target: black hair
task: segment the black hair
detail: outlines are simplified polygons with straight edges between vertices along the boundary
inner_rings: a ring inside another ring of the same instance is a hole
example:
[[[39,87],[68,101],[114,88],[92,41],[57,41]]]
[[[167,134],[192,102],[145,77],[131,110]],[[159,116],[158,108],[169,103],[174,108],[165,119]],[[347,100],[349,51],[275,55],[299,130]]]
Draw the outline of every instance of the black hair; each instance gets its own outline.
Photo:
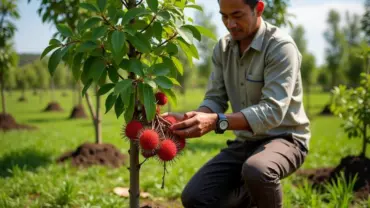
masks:
[[[257,3],[261,0],[242,0],[246,3],[245,4],[249,5],[252,10],[256,7]],[[218,1],[219,3],[219,0]]]

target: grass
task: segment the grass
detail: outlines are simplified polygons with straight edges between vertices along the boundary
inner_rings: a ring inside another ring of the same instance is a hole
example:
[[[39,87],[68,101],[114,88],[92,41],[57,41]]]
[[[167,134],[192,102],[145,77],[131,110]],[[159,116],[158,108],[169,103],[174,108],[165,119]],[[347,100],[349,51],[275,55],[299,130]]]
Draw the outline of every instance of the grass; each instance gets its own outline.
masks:
[[[8,110],[19,123],[36,126],[39,130],[31,131],[14,131],[0,134],[0,207],[128,207],[128,199],[117,196],[113,192],[114,187],[129,187],[129,175],[126,167],[115,169],[96,166],[83,170],[71,167],[68,163],[61,165],[54,162],[57,157],[66,151],[74,149],[82,143],[87,141],[94,142],[94,132],[91,120],[67,120],[73,105],[71,91],[66,98],[61,96],[62,92],[57,91],[57,100],[65,111],[61,113],[47,113],[41,112],[50,100],[50,94],[44,94],[43,100],[29,92],[27,95],[28,103],[21,103],[17,101],[21,93],[7,94],[7,104]],[[230,131],[223,135],[218,135],[211,133],[199,139],[190,140],[184,155],[169,167],[166,176],[166,187],[161,190],[163,168],[156,160],[150,160],[144,164],[141,171],[140,186],[142,190],[151,193],[155,200],[178,200],[183,188],[192,175],[208,160],[218,153],[225,145],[227,139],[232,139],[233,135]],[[349,140],[340,128],[340,119],[333,117],[312,116],[312,136],[310,147],[310,152],[302,168],[313,168],[337,165],[342,157],[352,154],[359,154],[361,143],[360,139]],[[312,189],[308,183],[294,175],[282,181],[284,189],[284,207],[349,207],[349,202],[343,206],[337,202],[336,194],[323,195]],[[112,143],[126,154],[130,143],[123,141],[120,137],[121,127],[124,122],[123,118],[116,119],[113,111],[103,116],[103,142]],[[178,96],[178,106],[172,106],[173,111],[183,112],[195,109],[203,97],[202,90],[193,89],[184,96]],[[329,100],[329,95],[317,93],[312,96],[312,114],[316,115]],[[338,185],[328,188],[344,196],[349,192],[348,187],[343,185],[344,181],[339,181]],[[355,207],[368,207],[370,200],[351,204]],[[167,111],[166,107],[161,111]],[[292,185],[298,182],[298,186]],[[351,197],[346,201],[352,201]]]

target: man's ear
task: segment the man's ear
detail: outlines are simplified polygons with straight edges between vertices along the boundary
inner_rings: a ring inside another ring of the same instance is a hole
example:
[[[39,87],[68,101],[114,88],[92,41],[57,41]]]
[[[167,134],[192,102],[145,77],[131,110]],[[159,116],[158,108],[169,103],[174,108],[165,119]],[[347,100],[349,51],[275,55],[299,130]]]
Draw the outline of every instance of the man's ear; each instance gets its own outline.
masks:
[[[256,6],[256,8],[255,6],[257,16],[262,16],[263,10],[264,12],[265,4],[263,1],[259,1]]]

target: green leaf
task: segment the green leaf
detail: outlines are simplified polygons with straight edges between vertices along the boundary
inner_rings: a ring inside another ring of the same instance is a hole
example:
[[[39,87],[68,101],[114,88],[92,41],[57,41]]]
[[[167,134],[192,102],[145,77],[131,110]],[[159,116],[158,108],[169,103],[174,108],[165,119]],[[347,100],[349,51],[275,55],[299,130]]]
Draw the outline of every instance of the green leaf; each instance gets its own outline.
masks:
[[[145,83],[152,87],[153,89],[157,88],[157,84],[152,80],[148,78],[144,78],[144,83]]]
[[[83,84],[86,84],[90,78],[89,75],[90,69],[92,64],[95,59],[95,58],[91,56],[87,58],[84,63],[82,72],[81,76],[81,80]]]
[[[130,122],[132,119],[135,107],[135,104],[134,93],[132,93],[130,98],[130,102],[126,107],[126,109],[124,115],[126,123]]]
[[[87,91],[91,85],[93,81],[92,79],[89,79],[86,84],[85,84],[83,89],[82,92],[82,96],[86,96],[85,95]]]
[[[108,28],[109,27],[104,25],[93,29],[92,32],[92,36],[90,37],[94,40],[95,40],[103,36],[107,33],[108,29]]]
[[[127,37],[129,41],[139,52],[146,53],[150,53],[151,50],[151,46],[149,40],[144,37],[143,36],[143,35],[139,33],[135,36],[128,35],[128,37]]]
[[[163,40],[162,39],[162,34],[163,30],[162,25],[160,22],[157,21],[153,23],[153,25],[154,37],[159,41]]]
[[[147,121],[152,121],[154,118],[156,110],[156,102],[153,90],[149,85],[145,84],[144,83],[141,90],[143,91],[141,93],[143,97],[145,110],[147,119]]]
[[[191,8],[196,9],[202,12],[203,12],[203,8],[201,6],[194,4],[189,4],[184,7],[186,8]]]
[[[81,67],[83,55],[83,53],[77,53],[74,57],[73,62],[72,71],[75,81],[78,81],[80,79],[81,73]]]
[[[58,31],[65,37],[70,37],[74,34],[73,33],[71,29],[70,27],[65,24],[59,24],[56,26]]]
[[[196,25],[198,26],[195,26],[201,34],[214,40],[217,41],[217,38],[212,31],[202,26]]]
[[[178,52],[178,48],[174,43],[170,42],[166,45],[166,47],[167,53],[172,56],[176,55]]]
[[[62,44],[59,40],[55,39],[51,39],[49,42],[49,45],[61,45]]]
[[[156,13],[158,10],[158,0],[146,0],[147,3],[149,8],[154,12]]]
[[[168,77],[162,76],[158,76],[153,80],[157,83],[156,84],[165,89],[169,89],[173,87],[173,84],[172,79],[171,81]]]
[[[169,67],[167,67],[169,66],[163,63],[158,63],[160,64],[156,64],[152,66],[151,65],[149,72],[156,76],[163,76],[167,75],[170,71]]]
[[[101,87],[100,88],[98,91],[97,95],[100,96],[105,94],[115,87],[115,84],[113,83],[107,83],[109,84],[105,84]]]
[[[199,59],[199,54],[197,49],[194,44],[191,44],[189,47],[190,51],[191,50],[193,57],[196,57],[194,58]]]
[[[158,19],[165,22],[170,20],[171,17],[169,12],[167,11],[160,11],[158,14]]]
[[[172,56],[171,59],[175,65],[178,71],[182,76],[184,72],[183,66],[179,59],[175,58],[177,57]]]
[[[141,82],[139,82],[138,85],[138,93],[137,91],[139,99],[140,103],[142,103],[143,105],[144,101],[144,96],[143,91],[144,93],[144,84]]]
[[[81,43],[79,47],[75,50],[78,52],[86,52],[91,51],[99,46],[98,45],[96,42],[92,41],[87,41],[82,43]]]
[[[178,71],[173,61],[169,57],[163,56],[162,59],[163,62],[167,67],[168,68],[170,69],[170,76],[172,77],[176,77],[177,75],[177,71]]]
[[[52,77],[54,73],[61,60],[62,56],[62,51],[60,47],[59,49],[55,50],[52,54],[49,60],[48,65],[49,72]]]
[[[40,60],[49,53],[49,52],[58,47],[61,47],[57,45],[50,45],[46,48],[45,48],[40,57]]]
[[[105,102],[105,107],[106,109],[105,114],[108,113],[115,103],[117,99],[117,96],[112,92],[113,93],[109,94]]]
[[[197,39],[199,41],[201,41],[201,34],[198,30],[197,28],[192,25],[183,25],[182,27],[186,28],[192,32],[193,37]]]
[[[105,69],[105,64],[104,60],[99,57],[100,58],[95,58],[92,63],[89,72],[89,78],[91,78],[96,82],[98,82],[102,74]]]
[[[107,0],[97,0],[97,4],[101,12],[104,12],[105,9],[107,4]]]
[[[178,81],[177,79],[173,78],[168,78],[170,81],[171,79],[171,81],[174,85],[181,86],[181,85]]]
[[[129,66],[128,65],[129,72],[132,72],[139,76],[144,77],[143,66],[142,62],[140,60],[136,59],[130,59],[128,64]]]
[[[93,12],[99,12],[99,11],[93,4],[87,3],[80,3],[80,7]]]
[[[181,27],[177,29],[178,33],[188,44],[192,44],[193,42],[193,34],[191,30],[186,27],[182,27],[184,26]]]
[[[122,19],[122,25],[126,25],[129,24],[130,21],[136,17],[140,17],[139,16],[149,13],[143,8],[139,7],[134,7],[136,8],[130,9],[124,14],[124,15]]]
[[[121,97],[119,96],[116,100],[115,105],[115,109],[116,117],[119,118],[120,116],[124,111],[124,104]]]
[[[111,43],[114,54],[116,54],[122,51],[124,46],[125,41],[125,33],[121,31],[115,30],[112,34]]]
[[[100,17],[93,17],[89,19],[88,19],[84,24],[82,28],[83,31],[89,29],[93,27],[97,24],[102,20]]]
[[[119,75],[116,68],[112,67],[109,67],[107,68],[108,72],[108,76],[110,80],[114,83],[117,83],[119,79]]]
[[[121,81],[116,84],[114,89],[114,93],[118,95],[119,94],[124,92],[129,89],[127,88],[132,88],[132,80],[130,79],[126,79]]]
[[[130,85],[126,86],[124,91],[121,91],[120,94],[121,97],[123,102],[125,103],[123,104],[127,107],[129,106],[131,101],[130,102],[132,91],[133,93],[133,87],[131,83]]]

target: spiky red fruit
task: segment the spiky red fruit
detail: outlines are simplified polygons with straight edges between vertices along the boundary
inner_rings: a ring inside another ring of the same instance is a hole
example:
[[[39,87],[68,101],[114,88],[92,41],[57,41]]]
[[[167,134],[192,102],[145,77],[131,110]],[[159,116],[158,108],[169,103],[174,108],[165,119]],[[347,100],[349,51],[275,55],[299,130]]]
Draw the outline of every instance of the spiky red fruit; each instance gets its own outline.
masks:
[[[168,161],[173,160],[177,153],[177,148],[175,143],[170,139],[164,139],[166,140],[162,141],[159,149],[157,153],[158,157],[163,161]]]
[[[146,129],[148,130],[145,130],[141,133],[139,141],[140,141],[140,146],[145,150],[153,150],[158,146],[159,142],[159,137],[158,133],[154,130],[150,129]]]
[[[164,117],[165,119],[166,120],[172,124],[178,123],[177,122],[177,121],[175,117],[173,116],[166,116]]]
[[[132,139],[136,139],[139,132],[143,127],[143,126],[139,121],[133,120],[129,123],[128,123],[125,129],[125,134],[128,138]]]
[[[166,104],[168,100],[165,94],[161,92],[157,92],[155,95],[156,99],[158,105],[164,105]]]
[[[146,150],[142,150],[142,152],[141,152],[143,157],[145,158],[149,158],[155,156],[156,154],[156,152],[152,150],[153,151]]]
[[[178,151],[179,151],[183,150],[186,145],[186,139],[184,138],[180,138],[175,141],[177,141],[177,145]]]

